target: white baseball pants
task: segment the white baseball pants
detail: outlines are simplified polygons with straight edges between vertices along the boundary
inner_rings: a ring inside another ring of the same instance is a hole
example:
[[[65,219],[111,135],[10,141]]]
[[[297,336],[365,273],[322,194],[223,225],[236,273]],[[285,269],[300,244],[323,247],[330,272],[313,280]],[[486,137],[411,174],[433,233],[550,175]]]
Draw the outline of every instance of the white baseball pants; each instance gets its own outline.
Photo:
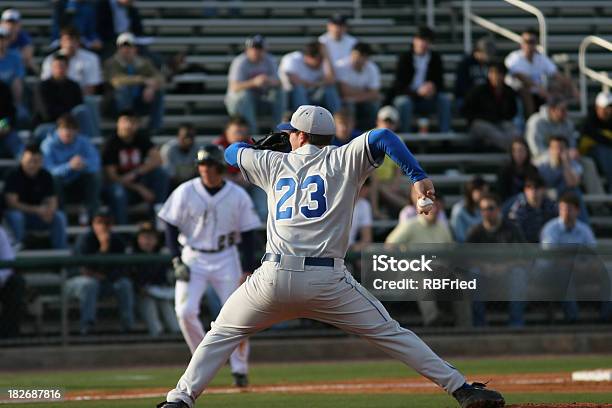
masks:
[[[227,300],[211,330],[197,348],[185,372],[179,381],[176,388],[168,393],[166,401],[173,402],[184,401],[189,407],[193,407],[196,399],[204,390],[238,344],[249,336],[278,322],[298,318],[308,318],[331,324],[349,333],[360,336],[392,357],[403,362],[451,393],[463,385],[466,381],[462,374],[439,357],[414,333],[401,327],[388,313],[382,304],[359,284],[346,269],[342,260],[336,260],[335,268],[303,266],[303,257],[283,256],[281,263],[266,262]]]

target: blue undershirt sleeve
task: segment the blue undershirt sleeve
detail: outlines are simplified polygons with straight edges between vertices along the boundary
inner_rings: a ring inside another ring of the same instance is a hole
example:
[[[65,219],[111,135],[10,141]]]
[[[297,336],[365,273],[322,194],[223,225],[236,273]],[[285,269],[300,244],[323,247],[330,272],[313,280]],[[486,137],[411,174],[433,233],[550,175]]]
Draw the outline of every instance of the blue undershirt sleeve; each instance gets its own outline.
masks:
[[[385,154],[391,158],[410,179],[413,183],[419,181],[428,177],[426,173],[422,168],[414,156],[410,151],[405,144],[395,133],[388,129],[374,129],[368,135],[368,142],[372,156],[376,159],[381,159]]]
[[[226,161],[229,165],[234,167],[238,167],[238,153],[240,148],[252,148],[252,145],[244,142],[237,142],[239,143],[234,143],[229,146],[225,151],[224,156]]]

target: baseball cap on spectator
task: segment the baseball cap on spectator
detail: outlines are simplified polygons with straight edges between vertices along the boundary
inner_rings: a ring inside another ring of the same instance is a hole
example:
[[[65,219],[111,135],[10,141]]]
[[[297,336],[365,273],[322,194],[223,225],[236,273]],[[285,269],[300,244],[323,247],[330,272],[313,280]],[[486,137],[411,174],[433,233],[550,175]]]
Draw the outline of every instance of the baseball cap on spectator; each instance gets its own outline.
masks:
[[[301,105],[293,114],[290,122],[281,123],[277,127],[278,130],[285,131],[293,131],[298,130],[313,135],[334,136],[336,131],[334,119],[331,113],[323,107],[311,105]]]
[[[5,10],[4,10],[1,16],[1,20],[3,21],[12,22],[19,22],[21,18],[21,15],[19,11],[15,9],[7,9]]]
[[[346,25],[347,23],[347,17],[339,13],[335,13],[329,18],[329,22],[338,25]]]
[[[4,27],[0,27],[0,38],[7,38],[9,35],[9,31]]]
[[[261,35],[257,34],[253,36],[246,39],[245,44],[245,48],[265,48],[266,44],[265,38]]]
[[[399,114],[396,108],[392,106],[388,105],[383,107],[378,111],[377,118],[379,120],[386,121],[390,121],[394,123],[398,123],[399,121]]]
[[[116,44],[118,46],[122,46],[126,45],[133,46],[135,43],[135,37],[132,33],[128,32],[124,32],[117,37]]]
[[[604,108],[612,105],[612,93],[602,91],[597,95],[595,103],[598,107]]]
[[[417,28],[417,30],[414,37],[416,37],[430,41],[430,42],[433,41],[435,35],[433,30],[427,26],[423,25],[422,25]]]

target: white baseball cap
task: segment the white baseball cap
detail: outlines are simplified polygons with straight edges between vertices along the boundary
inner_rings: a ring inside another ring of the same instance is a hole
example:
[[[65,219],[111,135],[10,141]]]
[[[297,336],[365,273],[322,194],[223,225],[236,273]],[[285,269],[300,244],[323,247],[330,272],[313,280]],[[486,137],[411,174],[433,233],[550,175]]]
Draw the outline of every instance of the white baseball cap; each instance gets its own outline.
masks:
[[[612,105],[612,93],[602,91],[597,95],[595,103],[597,107],[607,107],[611,105]]]
[[[398,123],[399,121],[399,113],[395,107],[388,105],[383,107],[378,111],[377,115],[377,119],[380,120],[389,120],[394,123]]]
[[[128,32],[124,32],[117,37],[116,41],[116,45],[119,46],[127,44],[132,45],[136,44],[135,43],[135,37],[132,33]]]
[[[20,21],[21,17],[20,13],[18,10],[9,8],[3,11],[1,16],[1,20],[4,21],[16,21],[16,22]]]
[[[331,136],[335,135],[336,130],[333,116],[328,110],[320,106],[308,105],[301,105],[293,114],[290,122],[281,123],[277,127],[278,130],[285,131],[292,131],[297,130],[305,132],[309,134]]]

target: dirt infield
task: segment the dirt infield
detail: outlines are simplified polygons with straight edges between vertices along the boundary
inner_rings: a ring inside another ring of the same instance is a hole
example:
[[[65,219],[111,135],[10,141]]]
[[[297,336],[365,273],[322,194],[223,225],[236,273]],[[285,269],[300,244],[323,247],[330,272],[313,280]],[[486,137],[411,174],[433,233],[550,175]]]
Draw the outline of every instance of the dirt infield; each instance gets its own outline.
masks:
[[[608,408],[612,407],[612,404],[604,404],[582,403],[573,403],[569,404],[531,404],[511,405],[507,405],[506,408]]]
[[[361,380],[332,383],[320,383],[257,385],[251,386],[246,389],[239,389],[232,387],[211,387],[205,393],[214,394],[259,393],[288,393],[303,394],[307,393],[326,394],[380,394],[389,393],[428,394],[438,392],[438,387],[424,378],[413,378],[409,379],[391,378],[392,379]],[[533,374],[494,375],[469,380],[487,381],[491,387],[506,393],[528,393],[532,392],[569,393],[591,393],[612,392],[612,382],[573,382],[569,373],[539,373]],[[151,388],[144,389],[112,390],[95,390],[68,392],[66,400],[102,400],[147,398],[164,396],[169,389]],[[511,405],[510,408],[612,408],[612,404],[584,404],[533,404]]]

